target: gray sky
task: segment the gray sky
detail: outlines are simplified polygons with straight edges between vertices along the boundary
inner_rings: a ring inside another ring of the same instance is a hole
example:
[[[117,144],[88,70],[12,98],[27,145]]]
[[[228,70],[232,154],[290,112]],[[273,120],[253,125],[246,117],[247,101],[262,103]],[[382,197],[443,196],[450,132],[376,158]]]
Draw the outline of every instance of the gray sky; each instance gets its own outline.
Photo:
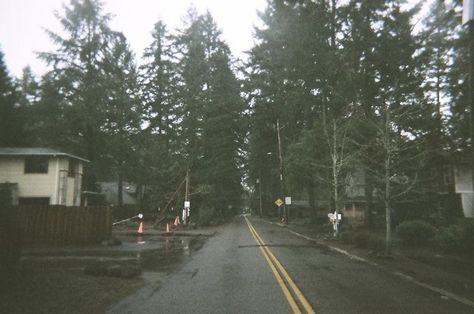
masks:
[[[258,25],[259,21],[256,10],[263,11],[266,5],[266,0],[105,0],[104,12],[115,15],[110,25],[113,29],[124,33],[139,60],[144,48],[151,43],[151,32],[154,24],[160,19],[168,25],[169,31],[182,26],[182,19],[193,2],[199,13],[204,13],[209,10],[223,34],[223,38],[229,45],[235,57],[243,57],[243,51],[247,50],[253,46],[252,34],[254,25]],[[62,15],[62,3],[69,3],[69,0],[0,0],[0,50],[4,53],[6,65],[11,74],[18,77],[25,66],[30,65],[35,75],[41,75],[47,69],[44,63],[36,58],[35,51],[50,51],[56,49],[45,33],[44,28],[59,32],[63,29],[53,14],[56,9]]]

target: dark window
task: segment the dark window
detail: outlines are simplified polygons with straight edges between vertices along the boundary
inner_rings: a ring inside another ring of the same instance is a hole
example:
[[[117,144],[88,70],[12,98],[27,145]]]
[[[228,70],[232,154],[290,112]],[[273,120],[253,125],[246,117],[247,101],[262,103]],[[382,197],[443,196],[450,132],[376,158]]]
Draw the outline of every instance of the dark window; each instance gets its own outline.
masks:
[[[69,162],[68,173],[68,177],[75,177],[75,175],[77,171],[77,161],[73,160],[70,159]]]
[[[49,161],[48,157],[40,156],[30,156],[32,157],[27,157],[25,160],[25,167],[24,169],[25,173],[48,173],[48,167]]]
[[[453,184],[453,180],[452,169],[450,165],[444,165],[443,168],[443,181],[444,185],[449,185]]]
[[[22,206],[28,206],[32,205],[39,206],[45,206],[50,204],[50,198],[48,197],[21,197],[23,198],[19,198],[19,205]]]

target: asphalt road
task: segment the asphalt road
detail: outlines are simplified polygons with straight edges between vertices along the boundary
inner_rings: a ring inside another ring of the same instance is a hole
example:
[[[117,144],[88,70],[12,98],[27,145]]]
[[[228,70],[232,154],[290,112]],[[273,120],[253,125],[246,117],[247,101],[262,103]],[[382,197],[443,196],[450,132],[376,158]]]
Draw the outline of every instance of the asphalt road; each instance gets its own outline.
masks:
[[[391,273],[332,251],[289,233],[286,229],[255,218],[241,216],[222,228],[183,266],[168,276],[164,284],[159,288],[153,284],[153,279],[148,278],[149,284],[133,295],[123,300],[110,309],[110,313],[304,313],[310,312],[319,313],[474,313],[474,308],[463,304],[417,285]]]

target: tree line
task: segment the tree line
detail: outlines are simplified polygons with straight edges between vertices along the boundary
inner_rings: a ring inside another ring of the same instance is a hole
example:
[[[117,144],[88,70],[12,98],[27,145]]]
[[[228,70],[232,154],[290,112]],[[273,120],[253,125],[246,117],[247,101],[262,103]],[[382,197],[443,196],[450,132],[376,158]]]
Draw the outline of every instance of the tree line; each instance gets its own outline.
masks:
[[[46,31],[57,49],[47,52],[41,52],[37,55],[48,64],[50,70],[38,80],[27,66],[20,78],[15,80],[10,77],[2,60],[2,118],[1,146],[38,146],[55,147],[82,156],[90,161],[84,180],[86,190],[98,191],[97,181],[114,180],[119,181],[119,194],[124,180],[146,186],[148,198],[145,205],[154,210],[164,207],[188,170],[191,174],[194,206],[209,208],[217,215],[226,215],[241,205],[244,128],[243,115],[245,108],[228,45],[221,38],[221,34],[210,13],[199,15],[193,7],[189,9],[182,28],[171,33],[163,22],[158,21],[152,30],[152,41],[143,54],[143,61],[139,67],[124,35],[110,28],[110,15],[104,13],[102,1],[96,0],[71,0],[57,16],[63,28],[61,33]]]
[[[401,211],[416,200],[418,215],[425,217],[441,212],[439,219],[460,216],[459,208],[451,204],[443,207],[439,194],[443,182],[445,157],[469,151],[468,74],[467,31],[461,26],[461,2],[432,1],[428,13],[421,19],[419,14],[424,2],[410,7],[403,1],[393,0],[363,1],[320,0],[316,1],[272,1],[261,15],[264,26],[256,30],[256,45],[250,52],[249,61],[244,70],[246,74],[245,84],[250,114],[248,161],[250,182],[260,182],[266,204],[270,204],[285,189],[298,198],[307,198],[315,214],[322,210],[342,211],[351,183],[363,181],[359,202],[364,204],[366,224],[373,225],[373,213],[379,211],[386,220],[388,244],[391,238],[392,214]],[[278,188],[276,151],[278,130],[282,132],[286,180]]]
[[[431,1],[429,12],[421,19],[420,12],[424,2],[411,6],[400,0],[316,0],[268,1],[267,8],[259,14],[263,25],[255,28],[254,44],[245,62],[235,61],[210,13],[200,15],[190,8],[181,29],[171,31],[159,20],[152,30],[153,41],[144,52],[139,67],[123,33],[110,29],[110,16],[104,13],[100,0],[72,0],[57,16],[63,26],[63,33],[48,32],[57,49],[37,55],[49,65],[50,71],[37,80],[27,67],[19,80],[10,78],[3,62],[1,69],[2,107],[1,146],[53,146],[82,155],[91,161],[86,182],[88,189],[94,189],[98,179],[111,178],[136,182],[151,187],[150,202],[162,203],[180,183],[187,170],[191,169],[195,198],[200,206],[215,209],[215,215],[231,212],[242,205],[244,190],[256,193],[260,185],[267,214],[275,211],[273,201],[283,193],[307,200],[315,216],[322,210],[342,210],[350,183],[364,177],[365,224],[373,225],[373,213],[382,207],[387,220],[409,200],[429,201],[433,208],[441,208],[436,195],[443,173],[439,170],[444,154],[470,150],[468,104],[468,56],[467,33],[461,23],[461,2]],[[279,152],[283,157],[283,181],[279,180]],[[445,216],[452,215],[449,208],[438,211]],[[281,135],[281,149],[278,148],[278,130]]]

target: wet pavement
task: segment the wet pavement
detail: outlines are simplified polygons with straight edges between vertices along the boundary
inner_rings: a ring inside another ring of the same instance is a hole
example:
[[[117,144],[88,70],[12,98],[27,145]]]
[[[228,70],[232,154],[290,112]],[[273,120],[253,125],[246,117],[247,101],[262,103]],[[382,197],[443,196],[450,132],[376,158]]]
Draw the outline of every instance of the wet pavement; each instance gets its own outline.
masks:
[[[302,310],[304,298],[315,313],[472,313],[473,307],[470,301],[402,275],[387,268],[377,266],[369,261],[350,254],[341,254],[341,249],[336,250],[328,245],[312,241],[288,231],[292,231],[293,226],[281,226],[250,216],[246,218],[237,216],[231,223],[224,226],[182,267],[168,275],[163,281],[150,279],[146,285],[108,309],[108,313],[283,313],[295,312],[294,304]]]

